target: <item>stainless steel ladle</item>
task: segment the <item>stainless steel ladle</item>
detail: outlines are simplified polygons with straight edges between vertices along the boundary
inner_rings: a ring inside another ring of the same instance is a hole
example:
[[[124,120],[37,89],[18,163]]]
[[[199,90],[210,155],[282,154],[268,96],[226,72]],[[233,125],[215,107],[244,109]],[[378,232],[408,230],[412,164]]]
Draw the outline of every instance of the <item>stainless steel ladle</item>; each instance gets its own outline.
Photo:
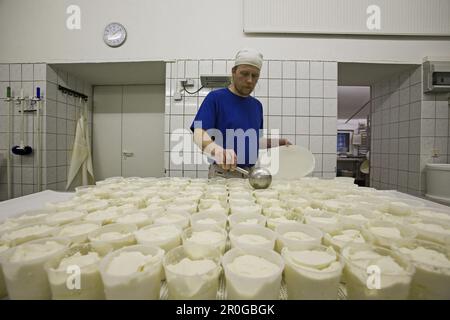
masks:
[[[250,185],[254,188],[257,189],[265,189],[269,187],[272,181],[272,176],[269,170],[268,170],[264,168],[257,168],[253,167],[248,171],[239,167],[236,167],[235,170],[247,176],[249,180]]]

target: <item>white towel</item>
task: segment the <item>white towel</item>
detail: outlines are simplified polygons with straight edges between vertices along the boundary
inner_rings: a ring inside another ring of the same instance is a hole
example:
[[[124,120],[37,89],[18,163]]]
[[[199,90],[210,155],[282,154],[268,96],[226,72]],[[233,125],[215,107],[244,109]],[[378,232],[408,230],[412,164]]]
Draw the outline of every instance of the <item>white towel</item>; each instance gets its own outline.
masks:
[[[93,171],[92,160],[89,135],[86,120],[84,116],[81,116],[77,123],[76,133],[72,152],[72,156],[68,176],[68,180],[66,189],[67,191],[72,184],[74,186],[94,184],[95,181]]]

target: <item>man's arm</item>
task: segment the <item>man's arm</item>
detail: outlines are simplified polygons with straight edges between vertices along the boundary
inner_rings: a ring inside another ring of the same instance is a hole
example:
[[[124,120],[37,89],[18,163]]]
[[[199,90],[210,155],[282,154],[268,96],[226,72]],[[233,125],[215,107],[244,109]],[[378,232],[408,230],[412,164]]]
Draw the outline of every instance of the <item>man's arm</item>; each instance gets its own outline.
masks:
[[[277,138],[273,139],[267,138],[261,138],[260,141],[260,148],[262,149],[266,149],[279,146],[287,145],[291,145],[292,143],[287,140],[288,139],[282,138]]]
[[[202,151],[204,153],[215,159],[216,163],[220,165],[224,170],[234,170],[236,166],[237,162],[237,157],[233,149],[224,149],[220,146],[215,143],[214,142],[206,131],[200,128],[195,128],[194,131],[193,138],[194,142]]]

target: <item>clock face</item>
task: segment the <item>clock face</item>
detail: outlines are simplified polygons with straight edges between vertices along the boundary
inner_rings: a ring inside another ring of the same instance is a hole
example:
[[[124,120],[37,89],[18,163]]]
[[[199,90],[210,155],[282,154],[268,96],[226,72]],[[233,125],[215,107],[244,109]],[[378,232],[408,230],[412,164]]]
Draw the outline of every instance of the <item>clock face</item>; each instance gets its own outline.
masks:
[[[117,47],[121,45],[125,42],[127,34],[126,35],[126,30],[124,26],[118,23],[109,23],[105,28],[103,38],[106,44],[111,47]]]

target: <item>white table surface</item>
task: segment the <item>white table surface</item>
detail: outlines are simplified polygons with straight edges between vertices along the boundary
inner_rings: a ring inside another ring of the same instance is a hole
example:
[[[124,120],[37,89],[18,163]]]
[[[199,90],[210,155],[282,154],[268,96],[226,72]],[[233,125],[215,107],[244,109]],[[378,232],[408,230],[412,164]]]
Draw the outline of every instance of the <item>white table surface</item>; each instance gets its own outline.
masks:
[[[43,209],[46,202],[53,202],[64,201],[69,199],[74,196],[74,192],[58,192],[50,190],[44,191],[28,195],[0,202],[0,221],[1,221],[9,217],[17,216],[18,215],[25,211],[30,210]]]

